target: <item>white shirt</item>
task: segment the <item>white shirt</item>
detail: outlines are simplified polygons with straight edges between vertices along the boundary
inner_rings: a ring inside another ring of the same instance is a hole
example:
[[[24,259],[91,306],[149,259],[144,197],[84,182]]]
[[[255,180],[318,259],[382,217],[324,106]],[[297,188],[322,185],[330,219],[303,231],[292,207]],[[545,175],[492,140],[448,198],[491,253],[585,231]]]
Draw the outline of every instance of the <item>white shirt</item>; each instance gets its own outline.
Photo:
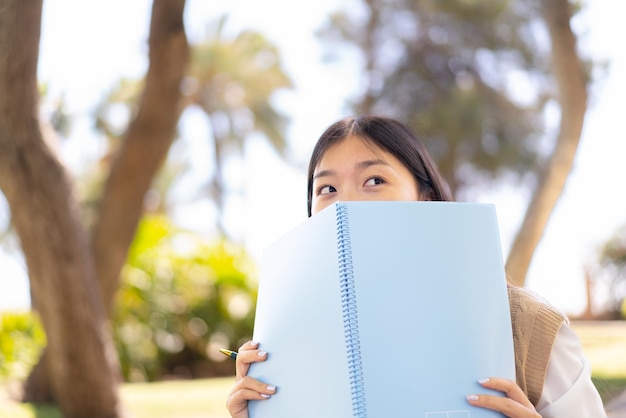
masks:
[[[591,366],[584,354],[578,336],[568,324],[564,323],[557,334],[551,353],[541,396],[536,408],[538,413],[544,418],[603,418],[607,416],[598,392],[591,380]]]

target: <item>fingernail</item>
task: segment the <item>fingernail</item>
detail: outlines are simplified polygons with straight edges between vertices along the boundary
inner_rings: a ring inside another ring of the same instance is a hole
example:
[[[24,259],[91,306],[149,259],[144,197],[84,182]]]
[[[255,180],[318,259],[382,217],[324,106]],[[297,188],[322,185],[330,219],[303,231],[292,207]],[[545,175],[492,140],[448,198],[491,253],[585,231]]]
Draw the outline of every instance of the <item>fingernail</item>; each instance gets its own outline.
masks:
[[[258,354],[258,356],[263,357],[265,357],[267,354],[267,352],[263,351],[259,351]]]
[[[271,397],[271,395],[267,394],[260,394],[261,397],[267,399]]]
[[[481,378],[483,379],[479,379],[478,381],[481,385],[482,384],[489,382],[490,379],[488,378]]]
[[[266,385],[266,390],[271,391],[269,392],[274,392],[276,390],[276,386],[272,385],[268,385],[267,387]]]
[[[467,400],[471,402],[476,401],[478,400],[478,396],[474,394],[470,394],[472,395],[467,395]]]
[[[257,346],[258,344],[258,342],[254,341],[250,341],[249,344],[253,346]]]

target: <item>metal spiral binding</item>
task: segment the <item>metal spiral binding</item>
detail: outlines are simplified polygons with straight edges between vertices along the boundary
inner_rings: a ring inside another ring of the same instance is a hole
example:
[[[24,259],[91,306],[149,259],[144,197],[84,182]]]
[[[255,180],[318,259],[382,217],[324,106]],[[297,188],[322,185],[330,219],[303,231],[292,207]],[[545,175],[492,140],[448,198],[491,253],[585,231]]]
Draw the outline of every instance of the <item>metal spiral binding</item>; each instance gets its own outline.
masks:
[[[338,203],[336,208],[337,220],[337,238],[341,295],[343,319],[351,393],[353,416],[359,418],[367,418],[366,410],[361,353],[358,324],[358,317],[355,294],[355,289],[350,238],[349,232],[348,211],[345,204]]]

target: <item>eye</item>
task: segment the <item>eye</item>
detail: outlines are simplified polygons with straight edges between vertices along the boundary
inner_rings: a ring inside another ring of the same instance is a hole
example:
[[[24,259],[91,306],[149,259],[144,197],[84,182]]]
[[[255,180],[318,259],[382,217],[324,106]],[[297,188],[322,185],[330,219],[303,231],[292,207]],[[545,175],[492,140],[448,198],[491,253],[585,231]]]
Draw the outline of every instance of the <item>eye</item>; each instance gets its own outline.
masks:
[[[364,186],[371,186],[380,185],[386,183],[384,179],[379,177],[373,177],[369,179],[364,183]]]
[[[322,186],[317,189],[317,194],[319,195],[323,195],[336,192],[336,190],[333,186],[329,185],[324,185],[326,186]]]

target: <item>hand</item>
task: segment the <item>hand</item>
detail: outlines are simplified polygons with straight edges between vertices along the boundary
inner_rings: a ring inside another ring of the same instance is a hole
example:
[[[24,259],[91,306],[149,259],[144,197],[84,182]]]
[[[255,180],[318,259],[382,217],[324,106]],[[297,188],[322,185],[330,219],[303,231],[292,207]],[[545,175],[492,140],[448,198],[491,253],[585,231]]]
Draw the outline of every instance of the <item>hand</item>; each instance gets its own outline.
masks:
[[[231,390],[227,399],[226,406],[232,418],[248,418],[248,400],[262,400],[270,398],[276,391],[276,387],[272,385],[268,385],[253,378],[247,376],[248,371],[251,363],[265,361],[267,358],[267,352],[257,350],[259,344],[256,342],[248,342],[239,348],[236,363],[236,383]]]
[[[509,380],[497,378],[479,379],[479,383],[486,388],[506,393],[506,397],[487,395],[468,395],[467,400],[472,405],[500,412],[510,418],[541,418],[530,401],[519,386],[514,382]]]

